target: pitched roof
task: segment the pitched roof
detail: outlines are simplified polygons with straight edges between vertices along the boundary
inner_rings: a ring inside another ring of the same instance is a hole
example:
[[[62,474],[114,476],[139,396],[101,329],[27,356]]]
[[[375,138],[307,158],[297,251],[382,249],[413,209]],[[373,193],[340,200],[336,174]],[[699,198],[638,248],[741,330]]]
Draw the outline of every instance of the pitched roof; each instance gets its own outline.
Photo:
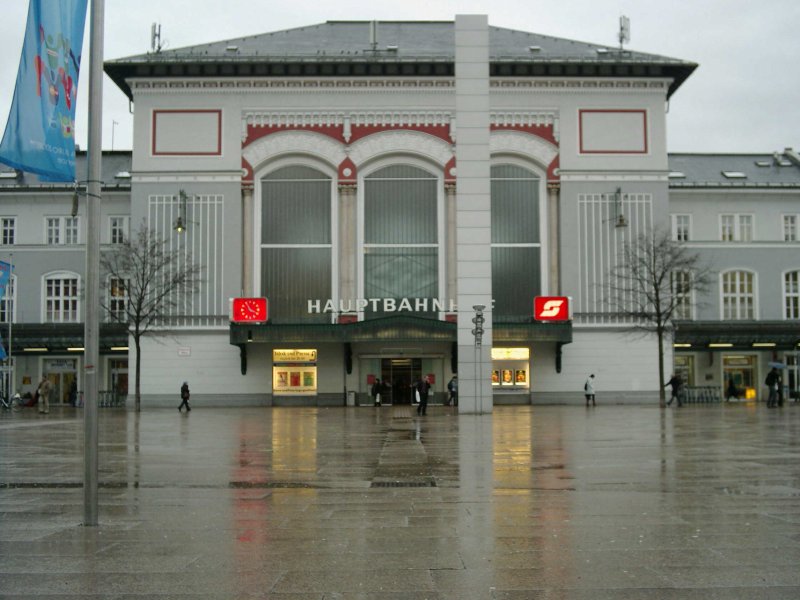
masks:
[[[670,173],[669,184],[670,188],[788,188],[800,188],[800,156],[789,147],[782,152],[754,154],[704,154],[670,153],[668,158]]]
[[[130,98],[131,94],[124,77],[249,76],[452,76],[454,68],[454,21],[383,21],[377,23],[376,44],[370,44],[370,21],[330,21],[304,27],[144,54],[106,61],[104,70]],[[495,76],[672,77],[675,81],[670,89],[670,95],[698,66],[694,63],[666,57],[504,28],[489,27],[491,74]]]

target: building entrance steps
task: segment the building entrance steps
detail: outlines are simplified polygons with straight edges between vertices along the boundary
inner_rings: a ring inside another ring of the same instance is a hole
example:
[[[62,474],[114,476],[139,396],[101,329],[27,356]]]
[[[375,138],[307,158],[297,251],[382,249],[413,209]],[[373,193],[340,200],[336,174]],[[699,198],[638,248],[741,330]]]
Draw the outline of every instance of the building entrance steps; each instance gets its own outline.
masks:
[[[198,408],[189,414],[164,409],[100,412],[99,527],[82,527],[83,491],[82,410],[56,406],[47,417],[28,409],[0,412],[0,598],[248,598],[340,600],[371,599],[664,599],[747,598],[792,599],[800,597],[800,440],[800,407],[792,404],[774,411],[758,405],[715,403],[665,410],[646,405],[600,406],[590,412],[579,406],[500,406],[489,416],[458,416],[452,407],[431,406],[423,419],[409,406],[366,408]]]

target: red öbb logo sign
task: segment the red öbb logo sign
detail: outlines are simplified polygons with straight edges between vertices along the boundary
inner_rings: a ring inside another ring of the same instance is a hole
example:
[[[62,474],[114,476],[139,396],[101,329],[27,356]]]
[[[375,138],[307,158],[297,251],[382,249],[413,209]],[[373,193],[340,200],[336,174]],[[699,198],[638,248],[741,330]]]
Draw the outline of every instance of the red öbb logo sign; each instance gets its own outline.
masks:
[[[534,297],[534,319],[540,321],[566,321],[570,320],[570,305],[568,297],[546,296]]]

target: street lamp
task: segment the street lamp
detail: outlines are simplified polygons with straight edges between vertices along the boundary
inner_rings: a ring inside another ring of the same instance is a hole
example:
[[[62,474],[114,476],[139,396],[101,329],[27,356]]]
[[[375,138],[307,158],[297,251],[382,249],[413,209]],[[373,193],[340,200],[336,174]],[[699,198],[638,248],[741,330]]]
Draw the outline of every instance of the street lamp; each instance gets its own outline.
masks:
[[[480,350],[482,342],[482,336],[484,332],[484,324],[485,320],[483,312],[486,305],[477,304],[472,307],[475,312],[475,316],[472,320],[474,327],[471,331],[474,337],[474,360],[477,364],[478,376],[476,381],[477,389],[476,397],[478,400],[478,410],[481,415],[483,412],[483,398],[482,391],[483,387],[482,376],[482,358]]]

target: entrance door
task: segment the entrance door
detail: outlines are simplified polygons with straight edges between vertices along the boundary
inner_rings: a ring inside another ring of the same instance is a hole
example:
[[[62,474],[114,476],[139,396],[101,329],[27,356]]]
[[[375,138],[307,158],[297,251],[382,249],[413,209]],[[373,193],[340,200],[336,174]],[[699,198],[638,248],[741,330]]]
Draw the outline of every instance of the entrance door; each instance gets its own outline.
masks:
[[[383,358],[381,362],[381,378],[385,385],[388,402],[394,404],[411,404],[413,396],[413,384],[422,378],[422,360],[418,358]]]
[[[751,400],[756,398],[758,387],[756,384],[756,357],[751,355],[723,355],[723,395],[731,379],[734,381],[734,385],[743,393],[746,399]]]

